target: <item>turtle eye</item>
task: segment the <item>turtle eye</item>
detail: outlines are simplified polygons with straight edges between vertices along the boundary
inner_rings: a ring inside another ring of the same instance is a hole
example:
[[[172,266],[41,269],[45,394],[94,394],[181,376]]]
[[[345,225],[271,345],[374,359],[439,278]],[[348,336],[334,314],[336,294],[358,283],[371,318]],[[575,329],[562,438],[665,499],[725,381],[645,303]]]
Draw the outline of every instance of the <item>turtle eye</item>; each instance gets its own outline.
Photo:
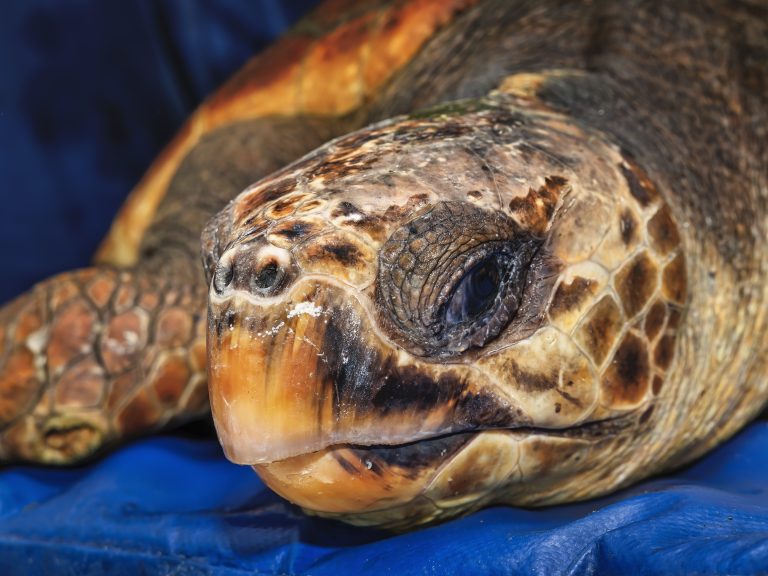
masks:
[[[480,263],[467,272],[459,282],[457,286],[449,298],[446,308],[445,322],[449,325],[455,325],[474,320],[490,309],[499,293],[502,277],[498,261],[494,256]]]
[[[514,318],[523,302],[526,289],[534,283],[528,280],[528,272],[533,268],[542,240],[525,233],[504,212],[484,210],[465,202],[440,202],[396,230],[381,249],[376,290],[377,306],[387,327],[413,354],[441,357],[455,356],[469,350],[483,347],[501,333]]]

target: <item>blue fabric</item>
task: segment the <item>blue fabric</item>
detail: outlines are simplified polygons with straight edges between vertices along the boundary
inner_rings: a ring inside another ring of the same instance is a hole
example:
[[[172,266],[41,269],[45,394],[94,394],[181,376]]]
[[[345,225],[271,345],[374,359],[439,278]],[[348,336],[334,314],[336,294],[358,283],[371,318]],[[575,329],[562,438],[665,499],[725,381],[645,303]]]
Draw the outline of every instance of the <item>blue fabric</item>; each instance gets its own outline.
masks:
[[[437,527],[397,536],[308,517],[266,490],[251,471],[225,462],[216,441],[163,437],[135,443],[96,464],[68,471],[14,466],[0,471],[0,574],[206,574],[480,574],[650,574],[655,573],[744,574],[768,571],[768,496],[768,426],[761,421],[690,469],[599,501],[535,511],[496,507]],[[310,0],[289,3],[272,0],[136,0],[129,2],[27,0],[3,4],[0,22],[0,244],[0,303],[54,272],[86,265],[122,200],[155,155],[200,100],[314,2]]]
[[[343,574],[543,574],[750,574],[768,571],[768,471],[765,448],[768,443],[768,423],[759,422],[697,464],[674,475],[645,483],[610,498],[541,510],[496,507],[442,525],[398,536],[305,516],[266,489],[249,468],[228,464],[215,441],[160,437],[136,443],[94,465],[64,472],[17,466],[0,473],[0,574],[99,574],[130,575],[142,573],[206,574],[304,574],[336,576]]]

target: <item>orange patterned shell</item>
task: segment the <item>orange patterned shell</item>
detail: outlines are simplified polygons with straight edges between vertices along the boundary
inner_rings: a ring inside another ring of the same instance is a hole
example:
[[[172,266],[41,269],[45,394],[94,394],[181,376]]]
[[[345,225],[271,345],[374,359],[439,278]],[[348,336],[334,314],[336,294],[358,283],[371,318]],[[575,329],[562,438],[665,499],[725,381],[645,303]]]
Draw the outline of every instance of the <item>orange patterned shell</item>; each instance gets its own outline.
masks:
[[[293,116],[302,114],[339,116],[350,113],[364,104],[405,65],[412,59],[425,42],[463,10],[474,4],[476,0],[418,0],[411,2],[387,1],[361,4],[350,0],[330,0],[323,3],[281,40],[250,60],[239,72],[196,110],[169,145],[162,152],[127,198],[95,256],[95,262],[123,266],[135,265],[141,240],[182,159],[205,134],[225,124],[269,116]]]

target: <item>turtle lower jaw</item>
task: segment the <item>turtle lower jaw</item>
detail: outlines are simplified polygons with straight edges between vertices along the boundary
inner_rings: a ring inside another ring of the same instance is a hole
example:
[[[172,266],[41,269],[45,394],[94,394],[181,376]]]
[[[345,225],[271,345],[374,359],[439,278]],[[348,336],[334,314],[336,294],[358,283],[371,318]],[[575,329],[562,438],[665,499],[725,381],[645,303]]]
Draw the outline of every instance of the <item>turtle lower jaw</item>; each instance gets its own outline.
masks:
[[[311,512],[322,515],[344,516],[402,507],[422,494],[443,464],[454,456],[480,432],[458,433],[401,444],[364,446],[347,444],[331,446],[319,451],[263,464],[252,464],[253,469],[270,488],[285,498]]]
[[[563,429],[552,429],[527,426],[463,431],[400,444],[382,445],[338,444],[314,452],[261,464],[252,464],[253,469],[272,490],[314,514],[338,517],[359,524],[386,525],[390,516],[396,519],[401,514],[412,515],[415,509],[427,507],[458,506],[470,506],[493,492],[488,486],[499,486],[520,475],[516,463],[525,452],[523,444],[537,441],[556,444],[566,442],[587,446],[627,428],[636,421],[636,413],[630,412],[620,416],[586,423]],[[479,453],[490,459],[505,459],[509,464],[494,467],[487,475],[476,474]],[[498,455],[488,454],[483,445],[489,441],[498,451]],[[475,484],[464,484],[463,475],[474,478]],[[523,480],[533,482],[536,477]]]

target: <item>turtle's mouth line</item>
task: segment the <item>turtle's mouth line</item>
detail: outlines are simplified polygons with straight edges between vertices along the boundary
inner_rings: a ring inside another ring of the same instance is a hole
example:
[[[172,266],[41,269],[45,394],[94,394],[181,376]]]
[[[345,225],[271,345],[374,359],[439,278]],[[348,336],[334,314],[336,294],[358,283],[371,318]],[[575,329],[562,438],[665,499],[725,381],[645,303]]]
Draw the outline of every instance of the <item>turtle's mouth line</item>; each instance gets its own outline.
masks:
[[[407,456],[417,452],[423,457],[425,452],[431,452],[433,447],[443,452],[440,456],[445,456],[444,445],[462,446],[483,432],[503,432],[522,439],[534,436],[541,437],[568,438],[589,441],[597,441],[605,437],[611,437],[620,431],[632,425],[636,420],[634,411],[619,416],[587,422],[566,428],[557,429],[533,426],[492,427],[463,430],[421,438],[410,442],[365,444],[357,443],[335,443],[317,450],[268,462],[252,463],[256,465],[285,462],[289,462],[296,458],[305,458],[342,450],[352,450],[362,455],[371,453],[393,463],[403,459],[410,460]]]

